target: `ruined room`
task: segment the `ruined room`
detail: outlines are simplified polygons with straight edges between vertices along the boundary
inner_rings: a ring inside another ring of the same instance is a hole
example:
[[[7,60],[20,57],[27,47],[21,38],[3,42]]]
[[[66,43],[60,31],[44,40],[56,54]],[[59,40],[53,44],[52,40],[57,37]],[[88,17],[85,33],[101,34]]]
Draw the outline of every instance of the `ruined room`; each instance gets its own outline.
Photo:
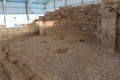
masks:
[[[0,80],[120,80],[120,0],[0,0]]]

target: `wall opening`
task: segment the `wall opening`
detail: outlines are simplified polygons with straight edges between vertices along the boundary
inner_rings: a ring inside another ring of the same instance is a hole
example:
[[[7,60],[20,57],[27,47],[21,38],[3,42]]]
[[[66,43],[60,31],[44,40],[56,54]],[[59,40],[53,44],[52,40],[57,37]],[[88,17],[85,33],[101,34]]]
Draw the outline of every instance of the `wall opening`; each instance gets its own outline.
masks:
[[[6,28],[21,28],[22,26],[20,25],[24,24],[28,24],[27,17],[27,15],[25,14],[6,14]],[[44,14],[30,14],[29,16],[30,20],[29,23],[31,23],[35,20],[33,19],[38,19],[40,15],[41,16],[44,16]],[[2,14],[0,14],[0,25],[4,25],[4,15]]]
[[[4,25],[4,15],[2,13],[0,16],[0,25]]]

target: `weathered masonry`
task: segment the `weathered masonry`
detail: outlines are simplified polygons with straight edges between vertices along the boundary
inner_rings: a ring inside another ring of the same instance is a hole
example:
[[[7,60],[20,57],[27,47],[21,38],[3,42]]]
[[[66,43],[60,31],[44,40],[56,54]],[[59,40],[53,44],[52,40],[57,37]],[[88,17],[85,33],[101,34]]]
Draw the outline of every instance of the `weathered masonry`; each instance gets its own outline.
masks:
[[[65,30],[66,31],[76,31],[89,32],[95,35],[98,40],[98,47],[102,50],[106,52],[114,53],[116,49],[118,49],[120,48],[119,35],[119,15],[120,17],[119,8],[119,0],[117,1],[109,1],[103,0],[102,3],[103,4],[88,5],[80,6],[76,7],[68,6],[64,8],[60,8],[60,10],[56,10],[55,12],[47,12],[44,17],[39,17],[39,20],[35,21],[39,27],[40,31],[40,35],[48,34],[53,33],[57,33],[61,32]]]

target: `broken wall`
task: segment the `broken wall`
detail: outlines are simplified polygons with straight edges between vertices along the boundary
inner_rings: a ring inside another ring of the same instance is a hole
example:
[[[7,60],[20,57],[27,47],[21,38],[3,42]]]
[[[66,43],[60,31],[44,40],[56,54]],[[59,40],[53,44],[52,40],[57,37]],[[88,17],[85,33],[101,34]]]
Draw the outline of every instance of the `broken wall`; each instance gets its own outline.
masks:
[[[45,15],[45,16],[39,18],[39,20],[37,21],[39,24],[40,33],[42,32],[47,34],[54,33],[59,33],[65,31],[72,31],[73,33],[73,31],[77,32],[75,31],[89,32],[95,34],[97,33],[97,28],[98,24],[100,24],[100,22],[98,20],[98,19],[100,15],[98,11],[99,11],[100,5],[101,4],[94,4],[90,5],[79,6],[75,7],[71,6],[62,7],[58,10],[57,10],[54,12],[47,12]]]
[[[33,25],[35,24],[23,24],[21,28],[5,28],[5,27],[1,25],[0,28],[0,41],[1,41],[13,38],[19,36],[28,35],[34,33],[38,31],[37,29],[38,28]]]

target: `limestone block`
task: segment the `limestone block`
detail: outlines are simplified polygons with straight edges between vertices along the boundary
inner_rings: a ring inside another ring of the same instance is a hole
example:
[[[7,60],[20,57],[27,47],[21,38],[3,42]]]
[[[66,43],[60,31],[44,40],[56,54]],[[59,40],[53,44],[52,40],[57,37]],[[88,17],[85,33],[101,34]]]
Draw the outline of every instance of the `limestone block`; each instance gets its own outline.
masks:
[[[115,35],[116,33],[116,24],[114,23],[103,23],[102,22],[101,27],[102,32],[105,32],[105,34]]]
[[[117,16],[117,14],[116,13],[112,13],[106,12],[108,13],[102,13],[101,17],[104,18],[116,18]]]
[[[113,11],[117,11],[119,7],[119,2],[120,4],[119,0],[103,0],[102,3],[101,8],[102,10],[106,9],[110,9],[107,11],[111,11],[112,12]]]
[[[102,50],[107,52],[114,53],[115,49],[115,45],[116,35],[116,24],[114,23],[102,23],[101,26],[101,48]]]
[[[39,31],[40,35],[45,35],[45,22],[43,21],[39,21]]]
[[[117,19],[115,18],[102,18],[101,21],[103,23],[116,23],[117,21]]]

